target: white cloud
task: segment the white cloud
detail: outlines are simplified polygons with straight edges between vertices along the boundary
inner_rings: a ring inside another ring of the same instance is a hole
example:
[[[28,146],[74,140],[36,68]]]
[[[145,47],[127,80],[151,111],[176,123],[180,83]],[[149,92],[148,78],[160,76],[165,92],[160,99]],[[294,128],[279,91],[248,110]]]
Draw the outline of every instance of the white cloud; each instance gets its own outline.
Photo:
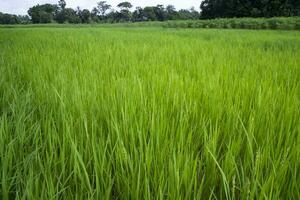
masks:
[[[57,0],[0,0],[0,12],[16,14],[27,14],[27,10],[34,5],[48,3],[55,4],[59,1]],[[154,6],[158,4],[168,5],[170,4],[174,5],[177,9],[182,9],[191,8],[193,5],[198,10],[201,0],[127,0],[128,1],[132,3],[134,7],[141,6],[141,7],[148,6]],[[78,6],[81,8],[85,8],[92,9],[96,4],[96,3],[101,0],[66,0],[67,4],[67,7],[75,8]],[[114,7],[119,3],[126,0],[124,0],[108,0],[106,1]]]

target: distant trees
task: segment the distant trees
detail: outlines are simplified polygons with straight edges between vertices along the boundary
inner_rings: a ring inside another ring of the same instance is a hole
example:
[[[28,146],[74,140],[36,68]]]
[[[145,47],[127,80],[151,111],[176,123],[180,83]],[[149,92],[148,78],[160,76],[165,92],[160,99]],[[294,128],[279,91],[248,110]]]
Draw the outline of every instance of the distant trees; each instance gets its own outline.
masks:
[[[71,8],[66,8],[67,3],[63,0],[60,0],[58,3],[57,9],[56,9],[54,18],[56,22],[61,23],[67,23],[65,22],[77,24],[82,22],[81,10],[78,7],[77,11]]]
[[[169,20],[173,20],[178,18],[178,12],[176,10],[175,6],[171,5],[168,5],[166,8],[166,13],[167,17]]]
[[[183,9],[179,10],[178,14],[180,18],[180,19],[185,20],[195,20],[200,18],[200,13],[196,11],[194,7],[190,8],[192,9],[186,10],[188,9]]]
[[[128,10],[133,7],[131,3],[129,2],[122,2],[118,4],[117,7],[121,8],[121,10]]]
[[[154,7],[154,12],[156,16],[156,19],[159,21],[163,21],[167,20],[167,14],[165,9],[163,5],[156,5],[158,6]]]
[[[99,1],[95,7],[90,12],[87,8],[82,10],[79,8],[75,10],[71,8],[67,8],[67,4],[65,0],[58,0],[58,4],[46,4],[34,6],[28,10],[28,16],[19,16],[1,13],[0,14],[0,24],[10,24],[29,23],[30,20],[33,23],[49,23],[53,22],[62,23],[105,23],[128,22],[153,21],[180,20],[211,19],[217,18],[248,17],[263,17],[286,16],[300,16],[300,0],[203,0],[200,5],[201,13],[194,8],[177,10],[173,5],[168,5],[165,7],[162,5],[141,7],[137,7],[132,11],[133,5],[127,1],[122,2],[117,5],[118,10],[110,9],[113,7],[105,1]]]
[[[200,13],[193,8],[186,10],[184,9],[177,11],[173,5],[167,5],[169,6],[165,7],[162,5],[158,5],[156,6],[148,6],[144,8],[138,7],[135,10],[132,15],[133,21],[157,21],[176,20],[195,19],[199,19],[200,17]]]
[[[28,10],[28,13],[31,18],[32,23],[49,23],[53,21],[54,17],[55,14],[58,8],[58,6],[56,5],[48,4],[44,4],[42,5],[37,5],[33,7]]]
[[[0,11],[0,24],[26,24],[30,23],[30,19],[26,14],[25,16],[19,15],[13,15],[5,13],[1,13]]]
[[[144,9],[140,7],[136,7],[135,11],[132,13],[132,18],[134,19],[133,21],[137,22],[141,21],[145,21],[146,20],[144,12]]]
[[[131,14],[130,10],[133,6],[132,5],[130,2],[124,1],[126,2],[122,2],[117,5],[117,6],[120,10],[120,12],[118,12],[116,16],[117,16],[117,20],[122,22],[124,21],[126,22],[131,21],[132,17],[132,12]]]
[[[168,5],[166,8],[162,5],[141,7],[137,7],[132,11],[133,6],[130,2],[126,1],[122,2],[117,5],[118,10],[113,10],[109,4],[105,1],[101,1],[97,3],[97,6],[92,9],[91,16],[91,21],[96,22],[108,22],[112,23],[121,22],[128,22],[133,21],[131,22],[150,21],[160,21],[184,19],[200,19],[200,13],[193,8],[186,10],[181,10],[177,11],[173,5]]]
[[[287,16],[300,16],[300,0],[203,0],[200,6],[201,10],[201,17],[205,19],[218,18],[246,17],[264,17]]]
[[[64,0],[60,0],[58,3],[57,9],[55,11],[55,15],[54,19],[59,23],[64,23],[68,18],[68,14],[72,13],[73,12],[68,12],[71,10],[67,10],[65,9],[66,5],[66,2]]]
[[[18,24],[27,24],[31,23],[30,17],[27,15],[19,15],[17,16],[18,20]]]
[[[59,3],[59,7],[63,10],[65,9],[66,5],[66,1],[64,0],[59,0],[58,5]]]
[[[154,7],[153,7],[148,6],[144,8],[143,11],[143,19],[145,19],[141,21],[153,21],[157,20],[157,18]]]
[[[81,23],[90,23],[91,21],[91,14],[89,10],[88,9],[84,9],[82,10],[78,9],[77,13],[80,19]]]
[[[101,1],[99,2],[98,2],[96,7],[93,8],[95,9],[93,9],[91,14],[92,18],[93,21],[98,22],[102,20],[105,20],[106,16],[105,15],[107,11],[111,8],[111,4],[110,6],[106,1]]]
[[[59,23],[64,23],[66,22],[76,24],[81,23],[81,20],[78,14],[74,9],[70,8],[65,8],[65,9],[57,13],[56,18],[55,16],[55,20]]]

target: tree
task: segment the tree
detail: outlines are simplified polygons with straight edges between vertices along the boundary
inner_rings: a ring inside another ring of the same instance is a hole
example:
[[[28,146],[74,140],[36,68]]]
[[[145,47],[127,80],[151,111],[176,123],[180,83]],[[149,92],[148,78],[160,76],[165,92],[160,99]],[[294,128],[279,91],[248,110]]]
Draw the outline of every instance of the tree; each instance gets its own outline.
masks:
[[[121,18],[120,17],[120,13],[115,11],[116,10],[111,10],[106,16],[107,23],[108,22],[110,23],[119,22]]]
[[[64,13],[65,11],[66,20],[67,22],[75,24],[81,23],[81,19],[80,18],[77,14],[77,13],[74,9],[70,8],[65,8]]]
[[[111,7],[111,5],[107,4],[106,1],[101,1],[97,3],[97,7],[93,9],[95,10],[94,11],[98,14],[100,14],[100,16],[104,16],[107,10],[109,10]]]
[[[177,18],[178,18],[178,17],[175,7],[173,5],[169,5],[166,7],[166,11],[167,19],[169,20],[173,20]]]
[[[130,11],[125,9],[123,9],[119,12],[117,12],[117,16],[119,17],[117,17],[119,22],[127,22],[131,21],[132,15]]]
[[[146,19],[145,15],[144,17],[144,12],[143,8],[139,7],[136,7],[135,11],[133,12],[132,17],[133,21],[136,22],[145,21]]]
[[[196,11],[194,7],[191,7],[189,11],[190,11],[189,19],[191,19],[195,20],[200,18],[200,13],[197,11]]]
[[[80,17],[78,16],[76,11],[74,9],[70,8],[66,8],[60,12],[57,13],[55,17],[55,20],[59,23],[65,23],[65,22],[77,24],[77,23],[81,23],[82,22]]]
[[[84,8],[81,12],[79,9],[79,14],[78,12],[79,18],[80,18],[82,23],[89,23],[91,19],[91,14],[89,10],[85,9]]]
[[[76,11],[70,8],[65,8],[66,4],[64,0],[60,0],[59,3],[60,8],[56,11],[55,16],[55,20],[59,23],[63,23],[67,22],[72,23],[89,23],[91,20],[91,13],[89,10],[85,9],[81,10],[78,6]]]
[[[30,23],[30,19],[28,15],[14,15],[5,13],[1,13],[0,11],[0,24],[28,24]]]
[[[166,13],[163,5],[156,5],[158,6],[154,7],[154,12],[156,16],[156,19],[159,21],[163,21],[167,18],[167,14]]]
[[[31,7],[28,11],[29,16],[31,17],[31,21],[34,23],[49,23],[53,20],[54,16],[54,15],[57,11],[58,8],[57,5],[45,4],[41,5],[38,5]]]
[[[69,16],[66,15],[70,14],[65,11],[66,9],[66,4],[65,0],[59,0],[58,3],[59,6],[55,13],[54,19],[59,23],[63,23],[67,21],[68,21]]]
[[[18,22],[21,24],[29,24],[30,23],[30,19],[28,15],[18,15]]]
[[[66,4],[65,0],[59,0],[58,5],[59,3],[59,7],[63,10],[65,9],[66,5]]]
[[[117,7],[118,7],[122,10],[128,10],[133,7],[131,3],[129,2],[122,2],[118,4]]]
[[[100,22],[100,20],[98,16],[98,11],[96,7],[94,7],[91,12],[91,20],[94,22]]]
[[[117,12],[117,15],[118,21],[124,22],[131,21],[132,16],[131,15],[131,11],[130,13],[129,9],[132,8],[132,4],[129,2],[122,2],[118,4],[117,7],[118,7],[122,10],[119,12]]]
[[[296,16],[300,14],[300,0],[203,0],[200,6],[201,10],[201,17],[207,19],[214,18],[243,17],[264,17],[287,16]]]
[[[60,11],[55,13],[55,18],[54,16],[55,21],[57,21],[59,23],[64,23],[67,19],[65,10]]]
[[[148,7],[145,7],[143,11],[145,19],[148,21],[153,21],[157,20],[155,11],[154,7],[146,6]]]
[[[0,12],[0,24],[16,24],[20,23],[18,17],[15,15],[14,15],[3,13]]]

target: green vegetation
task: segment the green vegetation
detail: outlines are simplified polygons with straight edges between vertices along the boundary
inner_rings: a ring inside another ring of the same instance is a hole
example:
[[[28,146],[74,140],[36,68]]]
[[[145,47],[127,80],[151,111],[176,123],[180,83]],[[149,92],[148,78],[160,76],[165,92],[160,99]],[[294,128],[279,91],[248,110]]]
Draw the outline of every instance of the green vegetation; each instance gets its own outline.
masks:
[[[222,19],[200,20],[173,20],[161,22],[157,21],[147,22],[142,22],[130,23],[126,22],[122,23],[105,23],[99,24],[95,23],[91,24],[53,24],[42,24],[20,25],[0,25],[0,27],[12,27],[16,28],[25,27],[83,27],[153,27],[176,28],[203,28],[226,29],[261,29],[298,30],[300,29],[300,17],[291,17],[287,18],[283,17],[281,18],[240,18]]]
[[[300,29],[300,17],[291,17],[287,18],[281,17],[283,18],[241,18],[215,19],[207,20],[173,21],[168,21],[167,23],[163,24],[164,27],[173,28],[225,28],[250,29],[274,29],[291,30],[296,29],[294,30]]]
[[[141,28],[43,28],[0,29],[0,199],[201,199],[279,199],[300,199],[300,161],[300,39],[298,31],[275,31]]]
[[[87,9],[82,9],[78,7],[75,11],[73,8],[66,8],[67,4],[65,0],[59,0],[57,4],[48,4],[37,5],[29,8],[28,13],[30,17],[26,16],[19,16],[0,13],[0,24],[28,24],[30,19],[32,23],[36,24],[41,23],[50,23],[54,22],[59,23],[68,23],[77,24],[82,23],[86,24],[91,23],[117,23],[132,22],[155,21],[182,20],[215,19],[223,18],[261,18],[284,17],[293,17],[300,16],[300,0],[213,0],[207,0],[199,1],[201,11],[199,13],[193,6],[189,9],[184,9],[176,10],[175,6],[171,5],[159,5],[133,8],[134,6],[129,1],[122,2],[117,5],[116,10],[106,1],[99,1],[95,7],[91,11]],[[241,20],[250,23],[251,28],[266,28],[263,20],[257,20],[263,24],[260,24],[254,19]],[[204,21],[199,22],[193,22],[193,24],[199,27],[204,27],[207,23]],[[266,25],[273,26],[275,22]],[[287,22],[284,19],[279,21]],[[190,22],[186,22],[186,24],[190,24]],[[237,21],[234,19],[230,20],[233,21]],[[214,25],[219,27],[218,24]]]
[[[9,14],[7,14],[0,12],[0,25],[3,24],[29,24],[30,22],[30,20],[29,16],[25,15],[27,16],[18,15],[20,16]]]
[[[201,13],[201,17],[205,19],[220,18],[245,17],[279,17],[277,16],[283,17],[300,16],[300,0],[203,0],[200,5]]]
[[[57,4],[39,4],[29,8],[28,13],[30,17],[26,16],[19,16],[8,14],[4,14],[0,12],[0,24],[27,24],[31,22],[35,24],[52,23],[66,23],[77,24],[84,23],[82,24],[99,23],[117,23],[132,22],[155,21],[178,20],[185,20],[200,19],[200,14],[193,6],[189,9],[181,9],[177,11],[173,5],[167,5],[165,8],[163,5],[140,7],[136,7],[133,11],[133,5],[129,2],[122,2],[118,4],[116,10],[112,8],[112,6],[105,1],[101,1],[91,10],[78,8],[75,10],[72,8],[67,8],[67,3],[63,0],[59,0]]]

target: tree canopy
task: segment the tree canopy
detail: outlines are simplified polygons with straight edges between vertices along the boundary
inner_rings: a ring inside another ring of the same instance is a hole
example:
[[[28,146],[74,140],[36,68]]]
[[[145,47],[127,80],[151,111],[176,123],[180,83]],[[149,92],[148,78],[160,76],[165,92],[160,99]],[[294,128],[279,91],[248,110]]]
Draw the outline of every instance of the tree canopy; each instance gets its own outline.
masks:
[[[132,11],[133,5],[127,1],[122,2],[117,5],[118,10],[110,9],[113,7],[106,1],[99,1],[92,10],[77,8],[77,11],[72,8],[67,8],[67,4],[65,0],[58,0],[58,4],[49,4],[35,5],[28,10],[28,16],[20,16],[0,13],[0,24],[10,24],[27,23],[30,21],[33,23],[49,23],[53,22],[62,23],[88,23],[92,22],[97,23],[133,22],[146,21],[186,20],[223,18],[258,17],[294,16],[300,16],[300,0],[209,0],[199,1],[201,12],[199,12],[194,8],[177,10],[173,5],[167,5],[166,7],[162,5],[141,7],[137,7]]]
[[[243,17],[271,17],[282,16],[280,17],[287,16],[300,16],[300,0],[203,0],[200,6],[201,12],[201,17],[206,19],[217,18],[222,18]]]
[[[133,7],[131,3],[129,2],[122,2],[120,3],[116,6],[122,9],[129,9]]]
[[[57,12],[58,6],[56,5],[48,4],[44,4],[42,5],[38,5],[34,6],[28,10],[28,13],[31,18],[32,23],[51,23],[54,18],[56,10]]]

